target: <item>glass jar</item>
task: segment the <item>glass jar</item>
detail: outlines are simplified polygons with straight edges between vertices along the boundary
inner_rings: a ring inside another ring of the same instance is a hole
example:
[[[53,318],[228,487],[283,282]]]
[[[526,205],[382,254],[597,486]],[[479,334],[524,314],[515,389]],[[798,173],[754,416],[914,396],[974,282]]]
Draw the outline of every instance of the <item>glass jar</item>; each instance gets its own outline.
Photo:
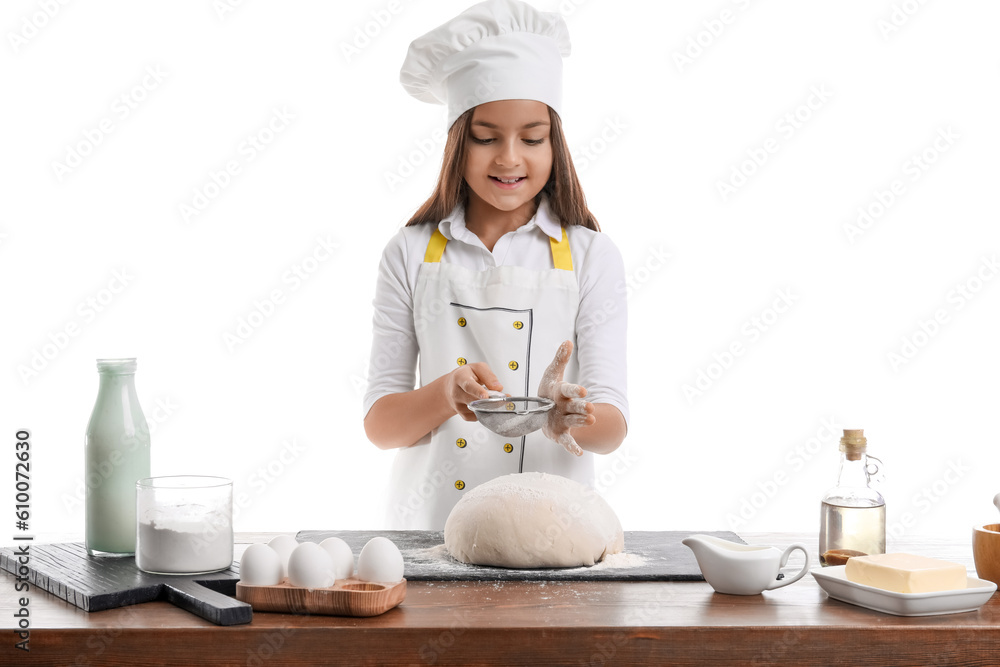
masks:
[[[143,571],[160,574],[201,574],[226,569],[232,565],[234,544],[232,524],[232,481],[226,478],[209,476],[167,476],[139,480],[136,484],[137,547],[136,552],[136,564]]]

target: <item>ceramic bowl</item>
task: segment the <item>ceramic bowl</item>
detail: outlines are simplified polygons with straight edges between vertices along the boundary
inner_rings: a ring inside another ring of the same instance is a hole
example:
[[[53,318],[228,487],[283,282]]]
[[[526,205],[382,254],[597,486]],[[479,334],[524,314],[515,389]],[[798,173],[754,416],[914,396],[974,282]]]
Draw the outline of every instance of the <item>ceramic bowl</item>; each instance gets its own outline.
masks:
[[[973,533],[973,553],[978,577],[996,583],[1000,586],[1000,524],[993,523],[975,527]]]

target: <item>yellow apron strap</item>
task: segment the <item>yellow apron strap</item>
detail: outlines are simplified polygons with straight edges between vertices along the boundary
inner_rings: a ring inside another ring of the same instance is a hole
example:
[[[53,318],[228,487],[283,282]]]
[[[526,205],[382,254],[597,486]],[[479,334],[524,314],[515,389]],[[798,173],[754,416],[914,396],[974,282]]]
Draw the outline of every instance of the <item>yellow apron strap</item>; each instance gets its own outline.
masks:
[[[558,242],[550,237],[550,242],[554,268],[570,271],[573,271],[573,266],[570,247],[565,226],[562,229],[562,240]]]
[[[424,262],[436,263],[440,262],[448,240],[438,228],[433,234],[429,242],[425,253]]]
[[[551,251],[554,268],[563,270],[572,271],[573,267],[571,252],[565,228],[562,228],[562,241],[557,241],[550,238]],[[435,263],[440,262],[448,240],[439,230],[435,230],[429,242],[425,253],[424,262]]]

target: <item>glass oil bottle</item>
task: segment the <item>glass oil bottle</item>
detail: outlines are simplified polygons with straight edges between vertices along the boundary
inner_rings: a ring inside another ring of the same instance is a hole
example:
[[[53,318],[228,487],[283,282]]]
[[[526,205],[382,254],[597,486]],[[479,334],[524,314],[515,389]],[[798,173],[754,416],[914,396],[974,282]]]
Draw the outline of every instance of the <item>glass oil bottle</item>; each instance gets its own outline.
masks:
[[[844,437],[840,441],[840,471],[837,485],[828,491],[822,499],[819,538],[820,563],[824,566],[845,564],[849,557],[885,553],[885,501],[881,494],[870,486],[871,476],[878,472],[878,467],[870,461],[882,464],[879,460],[867,455],[867,440],[862,429],[844,429]]]

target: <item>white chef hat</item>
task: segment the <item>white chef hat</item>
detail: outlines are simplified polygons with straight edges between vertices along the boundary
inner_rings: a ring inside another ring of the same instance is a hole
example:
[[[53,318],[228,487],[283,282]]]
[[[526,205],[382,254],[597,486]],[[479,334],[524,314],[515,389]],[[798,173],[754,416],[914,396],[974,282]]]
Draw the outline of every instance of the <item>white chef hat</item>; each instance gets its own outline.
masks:
[[[471,7],[451,20],[412,42],[400,73],[400,81],[409,94],[424,102],[448,105],[448,128],[464,111],[487,102],[511,99],[528,99],[543,102],[560,113],[562,92],[562,58],[570,54],[570,40],[565,22],[559,13],[542,12],[519,0],[487,0]]]

